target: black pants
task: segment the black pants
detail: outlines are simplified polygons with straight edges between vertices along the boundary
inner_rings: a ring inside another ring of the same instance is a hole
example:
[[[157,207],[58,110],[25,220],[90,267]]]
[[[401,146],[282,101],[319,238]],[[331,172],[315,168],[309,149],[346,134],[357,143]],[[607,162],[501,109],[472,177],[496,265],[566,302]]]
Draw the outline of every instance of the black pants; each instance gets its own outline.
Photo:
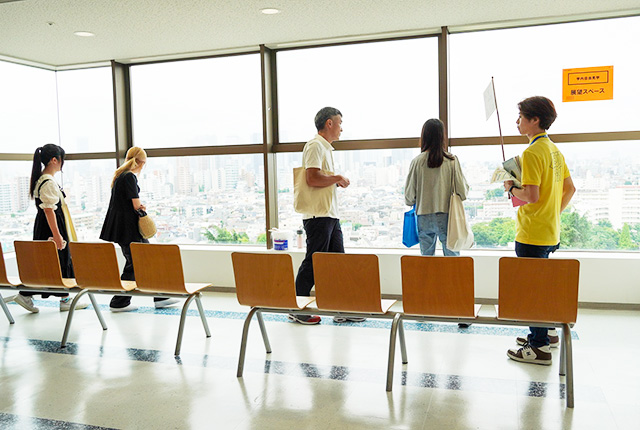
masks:
[[[314,284],[314,279],[312,259],[312,255],[316,252],[325,252],[344,253],[343,236],[338,219],[325,217],[307,219],[303,221],[304,227],[307,237],[306,242],[307,248],[306,255],[299,269],[296,279],[296,294],[299,296],[309,296]]]
[[[135,281],[135,276],[130,247],[130,243],[121,243],[119,245],[125,258],[125,263],[121,277],[121,280]],[[131,301],[131,296],[116,295],[111,300],[110,307],[117,308],[122,308],[128,306]],[[153,301],[160,301],[165,299],[155,297]],[[141,243],[150,243],[145,239],[141,239]]]

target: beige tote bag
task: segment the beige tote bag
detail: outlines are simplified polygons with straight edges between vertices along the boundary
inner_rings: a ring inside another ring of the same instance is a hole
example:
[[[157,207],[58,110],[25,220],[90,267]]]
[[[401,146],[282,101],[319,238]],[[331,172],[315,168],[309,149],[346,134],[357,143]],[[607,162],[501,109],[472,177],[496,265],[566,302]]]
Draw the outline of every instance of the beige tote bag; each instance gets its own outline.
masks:
[[[335,185],[324,187],[312,187],[307,184],[306,177],[306,169],[302,167],[293,168],[294,182],[294,208],[296,212],[304,214],[314,214],[323,215],[329,213],[331,205]],[[333,175],[333,172],[325,171],[324,174]]]
[[[447,239],[447,248],[453,251],[458,251],[471,248],[474,243],[474,235],[467,221],[465,212],[462,200],[456,192],[455,179],[455,173],[456,159],[454,159],[452,174],[452,183],[451,187],[452,191],[450,202],[448,218]]]

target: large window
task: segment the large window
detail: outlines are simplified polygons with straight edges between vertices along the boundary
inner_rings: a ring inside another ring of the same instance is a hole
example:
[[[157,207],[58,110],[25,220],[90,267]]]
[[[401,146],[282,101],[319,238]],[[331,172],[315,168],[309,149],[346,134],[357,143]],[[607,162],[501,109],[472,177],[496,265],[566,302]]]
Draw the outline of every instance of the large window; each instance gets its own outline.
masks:
[[[557,105],[558,117],[550,131],[554,133],[579,133],[638,130],[640,87],[637,83],[640,56],[630,54],[629,43],[640,39],[640,17],[626,18],[454,34],[450,38],[450,112],[452,137],[497,136],[498,130],[495,114],[489,121],[485,120],[483,93],[493,75],[502,124],[502,130],[504,135],[518,135],[515,123],[518,114],[517,103],[527,97],[540,94],[549,98]],[[562,69],[614,65],[614,100],[562,103]]]
[[[154,237],[158,242],[171,243],[225,244],[230,243],[266,243],[265,218],[264,181],[262,155],[256,154],[230,155],[187,157],[156,157],[148,159],[144,169],[139,176],[140,196],[148,211],[153,216],[158,228],[158,234]]]
[[[112,74],[110,66],[90,69],[56,72],[58,95],[58,109],[60,120],[60,138],[61,146],[69,153],[98,152],[115,152],[115,142],[113,96]]]
[[[565,157],[577,190],[569,206],[562,215],[561,249],[627,250],[640,249],[640,174],[640,157],[631,154],[638,154],[639,141],[623,142],[561,143],[557,145]],[[470,222],[474,231],[478,248],[513,248],[515,236],[515,221],[516,211],[506,197],[501,183],[490,184],[491,173],[496,168],[501,155],[499,146],[469,146],[453,148],[453,152],[457,154],[471,189],[468,200],[464,202]],[[505,149],[508,158],[522,153],[527,145],[509,145]]]
[[[79,241],[98,241],[109,203],[111,192],[111,182],[116,166],[115,160],[104,159],[106,160],[77,160],[65,162],[62,174],[58,174],[56,178],[67,196],[66,200],[73,220]]]
[[[134,140],[135,145],[145,148],[159,148],[228,145],[262,143],[260,56],[256,54],[238,56],[134,66],[131,69],[132,109]]]
[[[294,50],[277,53],[279,117],[280,121],[279,134],[281,142],[307,141],[315,134],[314,117],[318,110],[326,106],[338,108],[343,114],[343,140],[409,137],[418,136],[425,120],[438,116],[438,92],[437,39],[433,37],[417,39]]]
[[[343,151],[334,151],[334,160],[337,172],[349,178],[351,184],[347,189],[338,188],[338,199],[340,219],[346,247],[383,248],[401,248],[403,212],[409,209],[404,204],[403,190],[411,159],[419,154],[419,149],[398,149]],[[278,155],[279,217],[281,228],[291,231],[298,229],[302,224],[302,215],[293,211],[293,195],[292,168],[301,165],[302,153],[284,153]]]
[[[13,251],[13,240],[31,240],[33,236],[33,224],[36,212],[35,205],[29,195],[29,188],[31,168],[31,162],[23,161],[0,161],[0,223],[2,227],[0,231],[0,240],[4,252]]]
[[[33,153],[37,147],[47,143],[59,143],[56,101],[56,91],[55,72],[27,66],[0,61],[0,126],[0,153]]]

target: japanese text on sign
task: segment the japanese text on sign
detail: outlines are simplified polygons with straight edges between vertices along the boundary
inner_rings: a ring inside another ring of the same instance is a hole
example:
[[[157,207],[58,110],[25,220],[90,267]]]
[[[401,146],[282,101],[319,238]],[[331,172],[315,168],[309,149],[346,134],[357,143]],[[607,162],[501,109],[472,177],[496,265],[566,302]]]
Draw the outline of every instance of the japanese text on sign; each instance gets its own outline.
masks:
[[[613,66],[603,66],[601,67],[563,69],[563,102],[602,100],[609,100],[613,99]]]

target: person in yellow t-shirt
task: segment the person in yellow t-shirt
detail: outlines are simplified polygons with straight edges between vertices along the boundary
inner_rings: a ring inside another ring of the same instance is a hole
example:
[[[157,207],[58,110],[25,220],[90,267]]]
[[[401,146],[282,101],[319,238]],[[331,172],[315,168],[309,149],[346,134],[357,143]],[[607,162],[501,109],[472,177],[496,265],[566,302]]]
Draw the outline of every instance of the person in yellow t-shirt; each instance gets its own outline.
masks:
[[[558,116],[553,103],[545,97],[536,96],[525,99],[518,104],[519,112],[517,123],[519,132],[529,138],[529,147],[522,153],[522,188],[517,188],[512,181],[505,181],[504,187],[510,194],[527,203],[518,208],[516,228],[516,253],[517,257],[548,258],[549,254],[558,250],[560,239],[560,216],[576,191],[563,155],[545,133]],[[516,342],[523,347],[507,350],[508,358],[521,362],[547,365],[551,364],[550,347],[557,347],[560,340],[555,329],[530,327],[531,333],[526,337],[517,337]]]

